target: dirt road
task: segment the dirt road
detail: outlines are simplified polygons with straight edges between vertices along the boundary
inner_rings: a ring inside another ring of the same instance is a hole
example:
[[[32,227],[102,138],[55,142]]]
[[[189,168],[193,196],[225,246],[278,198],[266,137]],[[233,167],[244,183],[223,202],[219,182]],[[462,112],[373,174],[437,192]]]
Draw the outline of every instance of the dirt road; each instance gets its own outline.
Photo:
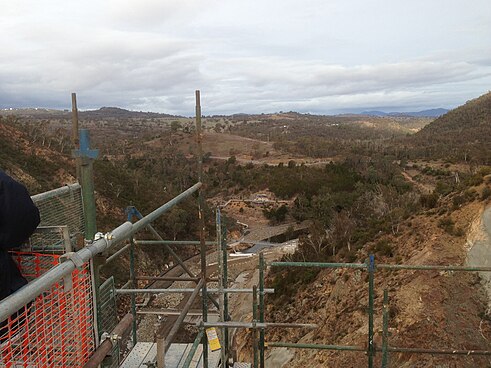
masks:
[[[491,266],[491,206],[488,206],[483,212],[479,219],[473,224],[468,242],[470,248],[467,257],[467,263],[471,266]],[[483,281],[488,294],[490,309],[491,307],[491,272],[481,272],[480,275]]]

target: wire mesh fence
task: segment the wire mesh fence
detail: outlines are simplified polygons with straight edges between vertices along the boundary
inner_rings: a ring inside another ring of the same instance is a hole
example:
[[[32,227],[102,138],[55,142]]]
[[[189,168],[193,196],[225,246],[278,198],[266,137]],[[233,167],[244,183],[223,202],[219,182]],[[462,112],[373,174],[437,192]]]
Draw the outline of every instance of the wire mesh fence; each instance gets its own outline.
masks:
[[[29,244],[28,250],[38,252],[63,253],[71,250],[76,249],[77,243],[83,236],[84,232],[84,223],[82,197],[81,188],[79,184],[72,184],[60,188],[31,197],[33,201],[40,211],[41,221],[39,228],[31,238]]]
[[[85,265],[82,269],[73,271],[71,285],[61,280],[35,299],[22,307],[19,311],[0,323],[0,367],[15,368],[25,367],[34,368],[57,367],[82,367],[89,358],[95,347],[93,317],[92,289],[89,266]],[[14,252],[11,256],[16,260],[23,275],[30,280],[38,277],[59,263],[59,255],[19,252]]]
[[[110,332],[115,328],[118,323],[118,318],[116,302],[116,295],[115,290],[114,279],[111,275],[99,288],[98,320],[98,325],[101,333],[106,332]],[[112,351],[102,364],[103,368],[115,368],[119,366],[119,352],[120,354],[119,344],[114,344]]]

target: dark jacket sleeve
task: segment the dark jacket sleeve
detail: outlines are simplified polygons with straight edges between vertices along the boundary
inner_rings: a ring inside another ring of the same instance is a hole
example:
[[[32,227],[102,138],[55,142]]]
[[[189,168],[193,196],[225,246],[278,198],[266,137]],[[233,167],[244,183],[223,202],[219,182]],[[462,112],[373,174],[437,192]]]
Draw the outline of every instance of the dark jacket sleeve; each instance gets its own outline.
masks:
[[[37,208],[32,201],[26,188],[21,184],[17,182],[4,173],[0,171],[0,247],[4,249],[9,249],[18,247],[30,237],[40,222],[40,216]]]

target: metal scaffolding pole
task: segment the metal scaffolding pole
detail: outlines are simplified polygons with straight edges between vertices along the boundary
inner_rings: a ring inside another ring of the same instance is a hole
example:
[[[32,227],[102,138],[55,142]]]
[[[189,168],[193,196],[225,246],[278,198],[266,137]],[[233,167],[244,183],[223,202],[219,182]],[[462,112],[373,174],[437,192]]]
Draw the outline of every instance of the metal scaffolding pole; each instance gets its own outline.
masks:
[[[222,241],[221,216],[220,209],[218,206],[216,209],[216,232],[217,246],[217,250],[218,277],[219,301],[219,307],[220,321],[225,323],[224,302],[224,295],[223,274],[224,268],[223,268],[222,245]],[[221,350],[221,358],[224,365],[226,361],[226,351],[224,345]],[[224,343],[225,334],[224,329],[220,329],[220,340]]]
[[[159,335],[157,337],[157,368],[165,368],[165,355],[169,348],[184,320],[191,307],[195,300],[198,295],[203,283],[203,280],[200,280],[197,285],[193,292],[190,296],[182,310],[179,316],[172,327],[167,336]]]
[[[201,245],[201,241],[193,241],[173,240],[175,241],[167,240],[137,240],[134,242],[138,245],[174,245],[178,246],[182,245],[186,246],[187,245]],[[207,245],[215,245],[217,241],[205,241],[206,246]]]
[[[187,356],[182,367],[185,368],[189,368],[192,360],[201,340],[203,340],[202,339],[204,335],[204,329],[200,329],[193,343],[192,347]]]
[[[195,290],[192,288],[178,288],[146,289],[131,289],[121,288],[115,290],[116,294],[147,294],[170,293],[191,293]],[[247,293],[249,294],[253,292],[253,288],[242,288],[244,289],[230,288],[224,289],[221,291],[215,288],[210,288],[212,289],[207,289],[207,294],[233,293]],[[268,288],[264,290],[264,294],[273,294],[275,289]]]
[[[369,285],[368,308],[368,349],[367,353],[368,357],[368,368],[373,368],[374,348],[374,278],[375,264],[373,255],[369,255],[369,259],[367,261],[368,270],[369,274]]]
[[[383,305],[383,321],[382,344],[382,368],[388,368],[388,342],[389,336],[388,329],[389,317],[388,294],[388,290],[386,289],[384,290]]]
[[[298,343],[276,342],[267,342],[266,345],[268,347],[282,347],[300,349],[307,349],[326,350],[347,351],[362,352],[366,352],[366,348],[359,346],[352,346],[332,345],[318,344]]]
[[[150,232],[164,245],[166,249],[172,256],[175,260],[183,269],[190,277],[196,277],[192,271],[188,268],[180,258],[168,244],[166,244],[164,240],[154,227],[150,224],[148,224],[147,227]],[[143,218],[143,215],[135,208],[134,210],[136,215],[139,219]]]
[[[156,230],[149,224],[147,227],[155,237],[160,240],[154,241],[135,241],[135,244],[144,244],[165,245],[166,248],[176,261],[191,278],[199,279],[185,264],[180,258],[172,249],[169,245],[176,245],[189,244],[194,245],[195,241],[172,241],[164,240]],[[141,219],[143,215],[134,207],[130,207],[132,210],[127,212],[133,212],[136,217]],[[209,300],[213,303],[215,307],[219,308],[218,302],[210,296],[208,295]],[[211,241],[207,242],[205,240],[205,245],[212,245],[216,243]],[[197,244],[201,244],[200,240]]]
[[[259,258],[259,321],[264,324],[264,296],[265,292],[264,285],[264,270],[265,266],[264,257],[263,253],[260,253]],[[265,344],[265,334],[264,329],[260,329],[260,342],[259,340],[260,347],[260,368],[264,368],[265,364],[264,346]]]
[[[225,291],[228,287],[228,259],[227,246],[226,229],[222,222],[222,243],[221,245],[223,261],[223,272],[222,276],[223,280],[222,282],[224,289],[224,302],[223,306],[224,310],[224,314],[227,321],[231,319],[229,315],[228,304],[228,293]],[[226,326],[223,330],[224,330],[224,341],[223,343],[226,357],[226,361],[228,361],[229,357],[230,342],[229,339],[229,330]]]
[[[206,278],[207,274],[206,263],[205,222],[204,215],[204,200],[202,190],[200,187],[199,193],[198,206],[198,210],[200,233],[200,245],[201,267],[202,289],[202,298],[203,322],[207,322],[208,301],[207,296],[207,285]],[[198,170],[199,180],[201,183],[203,176],[203,162],[202,139],[201,110],[200,95],[200,90],[195,90],[196,106],[196,128],[198,152]],[[202,342],[203,344],[203,367],[208,368],[208,345],[206,336],[203,336]]]
[[[199,327],[220,327],[239,328],[254,329],[277,328],[299,328],[314,329],[319,328],[317,324],[288,323],[272,322],[260,322],[256,323],[252,322],[244,322],[231,321],[227,322],[203,322],[195,324]],[[366,351],[366,349],[363,350]]]
[[[84,368],[95,368],[99,367],[107,355],[112,349],[115,344],[117,344],[117,340],[122,337],[124,333],[131,325],[133,319],[132,315],[128,313],[124,317],[115,327],[109,336],[115,337],[114,339],[110,337],[106,338],[97,348],[94,353],[84,366]]]
[[[448,349],[427,349],[415,348],[393,347],[387,347],[387,352],[393,352],[413,354],[427,354],[444,355],[487,356],[491,355],[491,350],[470,350]],[[265,346],[272,347],[282,347],[303,349],[326,350],[342,351],[361,352],[366,352],[367,351],[366,347],[360,346],[333,345],[298,343],[276,342],[267,342]],[[382,352],[383,349],[375,347],[373,351]]]
[[[202,288],[203,280],[200,280],[197,285],[194,291],[189,298],[182,310],[181,313],[166,338],[165,345],[165,351],[168,350],[173,340],[184,320],[191,307],[199,293],[200,289]]]
[[[253,368],[258,368],[258,347],[257,330],[253,328],[252,334],[253,356]],[[257,322],[258,307],[257,300],[257,287],[255,284],[253,287],[253,323],[256,324]]]
[[[134,241],[132,236],[130,239],[130,281],[133,288],[137,288],[137,282],[135,276],[135,246]],[[133,317],[132,330],[132,336],[133,346],[135,346],[137,342],[137,329],[136,306],[136,294],[131,294],[131,312]]]

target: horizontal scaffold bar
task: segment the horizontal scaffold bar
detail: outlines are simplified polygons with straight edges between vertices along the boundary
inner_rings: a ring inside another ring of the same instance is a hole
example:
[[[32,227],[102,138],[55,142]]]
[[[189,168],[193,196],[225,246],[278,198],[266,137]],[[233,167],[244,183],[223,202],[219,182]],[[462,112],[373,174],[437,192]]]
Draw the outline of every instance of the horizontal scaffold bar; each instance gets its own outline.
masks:
[[[161,289],[117,289],[115,294],[145,294],[168,293],[191,293],[195,290],[191,288],[174,289],[166,288]],[[230,288],[222,289],[222,290],[214,288],[215,289],[207,289],[207,293],[211,294],[230,293],[252,293],[254,289],[248,288],[242,289]],[[269,288],[264,290],[264,294],[273,294],[275,289]]]
[[[470,350],[448,349],[431,349],[409,348],[389,347],[386,349],[390,352],[409,353],[430,354],[453,355],[491,355],[491,351],[487,350]],[[377,349],[377,351],[381,351],[381,349]]]
[[[91,244],[70,255],[66,261],[54,267],[13,294],[0,301],[0,321],[3,321],[48,289],[53,285],[72,273],[80,262],[86,263],[96,255],[125,240],[149,224],[176,205],[196,192],[203,184],[199,182],[194,185],[135,223],[126,222],[105,235],[105,237],[92,242]]]
[[[491,272],[491,267],[483,267],[485,266],[479,267],[458,266],[428,265],[399,265],[383,264],[374,265],[376,269],[401,270],[426,270],[430,271],[434,270],[447,271],[454,271],[475,272]]]
[[[414,348],[392,347],[388,347],[387,351],[391,352],[406,353],[431,354],[450,355],[491,355],[491,351],[485,350],[470,350],[448,349],[430,349]],[[334,345],[299,343],[273,342],[267,342],[264,346],[273,347],[282,347],[304,349],[325,350],[348,351],[355,351],[366,352],[368,348],[360,346]],[[376,347],[375,350],[381,353],[381,348]]]
[[[136,280],[147,281],[182,281],[197,282],[201,279],[198,277],[193,278],[191,277],[184,277],[174,276],[176,277],[168,276],[138,276],[137,275]]]
[[[272,347],[285,347],[289,348],[310,349],[327,350],[350,351],[357,351],[366,352],[367,350],[366,348],[359,346],[354,346],[332,345],[314,344],[300,343],[296,343],[274,342],[265,342],[265,346]]]
[[[119,257],[119,256],[131,247],[131,244],[127,244],[113,254],[106,259],[106,263],[108,263]]]
[[[491,272],[491,267],[487,266],[478,266],[474,267],[466,266],[442,265],[406,265],[384,264],[376,264],[374,269],[401,270],[423,270],[430,271],[434,270],[445,271],[480,272]],[[325,268],[336,268],[359,269],[366,269],[368,266],[364,263],[333,263],[311,262],[272,262],[268,264],[273,267],[302,267]]]
[[[142,315],[167,315],[172,316],[177,315],[177,316],[181,314],[181,310],[173,309],[155,309],[153,310],[139,310],[135,313]],[[202,311],[194,310],[196,311],[189,311],[186,316],[202,316]],[[208,311],[208,316],[219,316],[219,313],[215,311]]]
[[[281,328],[303,328],[314,329],[319,328],[317,324],[288,323],[264,322],[237,322],[232,321],[228,322],[201,322],[197,323],[197,326],[206,328],[209,327],[213,327],[244,328],[261,329],[268,328],[274,328],[272,327]]]
[[[76,190],[80,189],[81,187],[79,183],[74,183],[76,184],[69,184],[62,187],[45,192],[35,195],[31,196],[31,198],[34,202],[38,202],[56,197],[69,193]]]
[[[110,336],[116,337],[117,339],[107,338],[101,342],[101,343],[89,360],[84,366],[84,368],[96,368],[100,366],[104,359],[110,352],[113,347],[117,344],[118,339],[130,328],[133,321],[133,316],[129,312],[115,327],[112,332]]]
[[[200,245],[200,241],[188,241],[182,240],[184,241],[158,240],[135,240],[135,244],[140,245]],[[216,245],[216,241],[207,241],[206,240],[205,245]]]
[[[363,269],[367,268],[367,264],[361,263],[333,263],[311,262],[272,262],[268,264],[273,267],[303,267],[326,268],[344,268],[359,269]]]

